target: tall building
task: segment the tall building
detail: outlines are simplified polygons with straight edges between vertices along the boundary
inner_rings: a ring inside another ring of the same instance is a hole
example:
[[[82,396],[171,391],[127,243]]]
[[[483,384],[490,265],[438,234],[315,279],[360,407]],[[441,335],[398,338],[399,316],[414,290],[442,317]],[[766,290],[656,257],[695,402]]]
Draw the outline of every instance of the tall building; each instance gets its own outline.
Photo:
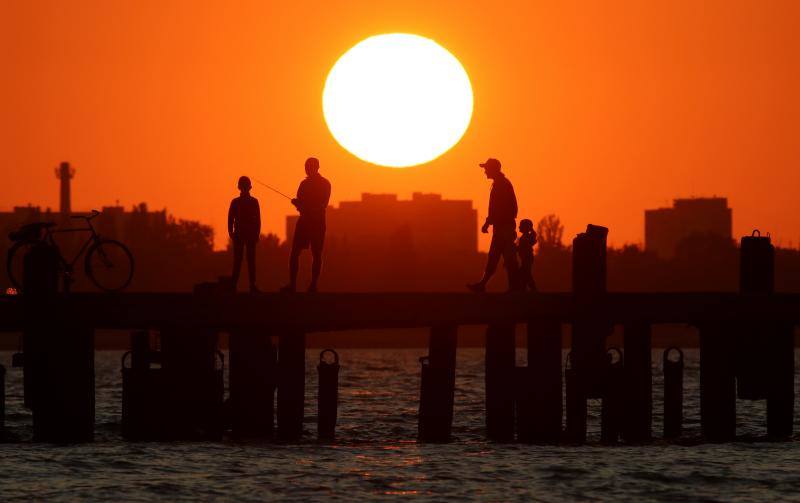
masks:
[[[732,239],[732,210],[728,207],[727,198],[705,198],[675,199],[671,208],[662,208],[645,211],[645,249],[655,253],[663,258],[668,259],[673,257],[679,243],[692,235],[713,235],[726,239]]]
[[[476,253],[478,248],[477,213],[470,200],[445,200],[438,194],[413,193],[411,200],[399,200],[396,194],[373,194],[363,193],[360,201],[342,201],[337,208],[332,207],[327,210],[327,227],[326,240],[351,250],[368,250],[387,247],[410,246],[418,252],[442,255]],[[291,243],[298,216],[287,216],[287,238]]]
[[[436,194],[414,193],[410,200],[400,200],[395,194],[362,194],[361,201],[342,201],[339,206],[328,208],[323,286],[344,291],[450,291],[463,289],[465,278],[479,274],[483,267],[481,256],[478,251],[478,226],[477,213],[470,200],[446,200]],[[290,244],[293,238],[297,216],[289,216],[287,220],[287,237]],[[301,285],[305,280],[303,276],[308,268],[301,268]]]

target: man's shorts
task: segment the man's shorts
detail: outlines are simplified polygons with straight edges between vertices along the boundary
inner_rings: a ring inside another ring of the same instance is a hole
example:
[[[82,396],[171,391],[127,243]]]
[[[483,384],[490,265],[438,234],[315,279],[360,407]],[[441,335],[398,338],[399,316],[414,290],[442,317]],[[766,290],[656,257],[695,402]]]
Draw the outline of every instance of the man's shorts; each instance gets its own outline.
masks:
[[[301,216],[298,220],[295,229],[293,241],[293,249],[306,249],[310,246],[313,252],[319,252],[323,248],[326,230],[326,225],[325,220],[317,221],[305,219]]]

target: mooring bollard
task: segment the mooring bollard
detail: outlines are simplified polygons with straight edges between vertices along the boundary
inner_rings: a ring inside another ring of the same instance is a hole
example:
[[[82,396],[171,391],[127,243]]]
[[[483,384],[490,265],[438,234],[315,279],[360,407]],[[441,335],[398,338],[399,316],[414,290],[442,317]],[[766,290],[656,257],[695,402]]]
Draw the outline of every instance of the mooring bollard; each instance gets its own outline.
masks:
[[[562,410],[561,323],[557,321],[546,321],[538,322],[530,321],[527,326],[528,367],[520,374],[523,379],[521,389],[523,397],[518,405],[518,441],[530,443],[557,443],[561,435],[563,410]]]
[[[601,441],[610,444],[617,443],[623,434],[623,429],[625,417],[625,380],[626,380],[624,355],[618,348],[612,347],[606,353],[607,357],[605,375],[603,379],[604,387],[601,408]]]
[[[275,398],[277,355],[269,334],[241,329],[232,331],[230,335],[229,414],[230,424],[234,435],[240,438],[271,438],[274,431],[274,404]]]
[[[701,428],[703,436],[711,442],[726,442],[734,440],[736,435],[736,384],[733,361],[733,349],[727,336],[736,328],[729,325],[711,322],[700,325],[700,384],[701,406]]]
[[[639,443],[651,441],[652,435],[652,371],[651,342],[651,325],[643,321],[629,323],[624,326],[624,339],[625,357],[624,372],[625,414],[623,434],[626,442],[631,443]]]
[[[453,414],[457,339],[457,326],[453,325],[432,326],[429,341],[429,356],[420,357],[421,371],[420,398],[418,432],[419,440],[423,442],[448,442],[451,437]]]
[[[486,337],[485,371],[486,391],[486,424],[487,436],[490,440],[498,442],[512,442],[515,436],[514,385],[515,361],[515,327],[513,323],[497,323],[488,325]]]
[[[325,349],[320,354],[320,360],[318,366],[318,438],[321,440],[333,440],[335,437],[335,431],[337,419],[339,370],[340,370],[339,357],[338,353],[332,349]],[[332,358],[330,361],[326,359],[326,355]]]
[[[282,333],[279,338],[278,363],[278,379],[277,408],[278,438],[284,441],[295,441],[302,438],[304,414],[305,368],[305,333],[297,330],[291,330]]]
[[[83,326],[70,319],[70,313],[60,313],[56,297],[58,292],[58,252],[48,245],[43,243],[34,246],[23,259],[23,297],[27,321],[23,336],[23,346],[25,353],[25,379],[30,379],[27,390],[31,392],[30,403],[32,410],[34,439],[40,441],[64,443],[92,441],[94,434],[94,332],[91,327]]]
[[[673,439],[678,438],[682,434],[683,412],[683,382],[684,356],[682,351],[676,347],[670,347],[663,352],[663,360],[664,400],[663,399],[664,415],[663,436],[667,439]],[[670,359],[673,353],[677,354],[677,360]]]

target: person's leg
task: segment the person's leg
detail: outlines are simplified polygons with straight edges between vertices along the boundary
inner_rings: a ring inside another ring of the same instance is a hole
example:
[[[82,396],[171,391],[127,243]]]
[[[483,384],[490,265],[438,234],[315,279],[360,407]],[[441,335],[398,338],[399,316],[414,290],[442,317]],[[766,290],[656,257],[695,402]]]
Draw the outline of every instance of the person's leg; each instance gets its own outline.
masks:
[[[508,278],[508,290],[518,290],[520,287],[520,277],[515,244],[516,232],[513,230],[504,230],[501,234],[502,246],[501,244],[503,258]]]
[[[520,286],[524,289],[529,286],[530,268],[528,263],[526,259],[522,258],[521,257],[520,262],[519,270]]]
[[[240,272],[243,255],[243,245],[242,241],[238,239],[233,239],[233,248],[234,256],[233,269],[231,277],[234,290],[236,289]]]
[[[314,238],[311,243],[312,259],[312,276],[309,291],[313,292],[317,291],[317,286],[322,266],[322,257],[324,244],[325,230],[323,227],[322,229],[318,230],[318,234]]]
[[[255,253],[256,241],[246,242],[246,250],[249,279],[249,286],[251,291],[257,291],[256,282],[256,264]]]
[[[492,239],[489,250],[485,269],[482,279],[477,283],[467,285],[469,289],[478,292],[485,290],[486,285],[497,269],[501,255],[500,242],[496,233],[493,232]]]

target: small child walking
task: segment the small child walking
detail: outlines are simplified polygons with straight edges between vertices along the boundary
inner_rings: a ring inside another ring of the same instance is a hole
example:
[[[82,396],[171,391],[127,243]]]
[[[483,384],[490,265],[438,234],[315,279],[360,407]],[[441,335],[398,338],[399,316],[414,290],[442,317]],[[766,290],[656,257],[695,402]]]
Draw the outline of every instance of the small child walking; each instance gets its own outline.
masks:
[[[533,248],[537,241],[537,236],[533,226],[533,222],[529,219],[521,219],[519,226],[520,236],[517,243],[517,251],[521,264],[519,272],[520,274],[520,285],[523,290],[537,291],[536,285],[533,276],[532,271],[534,256]]]

